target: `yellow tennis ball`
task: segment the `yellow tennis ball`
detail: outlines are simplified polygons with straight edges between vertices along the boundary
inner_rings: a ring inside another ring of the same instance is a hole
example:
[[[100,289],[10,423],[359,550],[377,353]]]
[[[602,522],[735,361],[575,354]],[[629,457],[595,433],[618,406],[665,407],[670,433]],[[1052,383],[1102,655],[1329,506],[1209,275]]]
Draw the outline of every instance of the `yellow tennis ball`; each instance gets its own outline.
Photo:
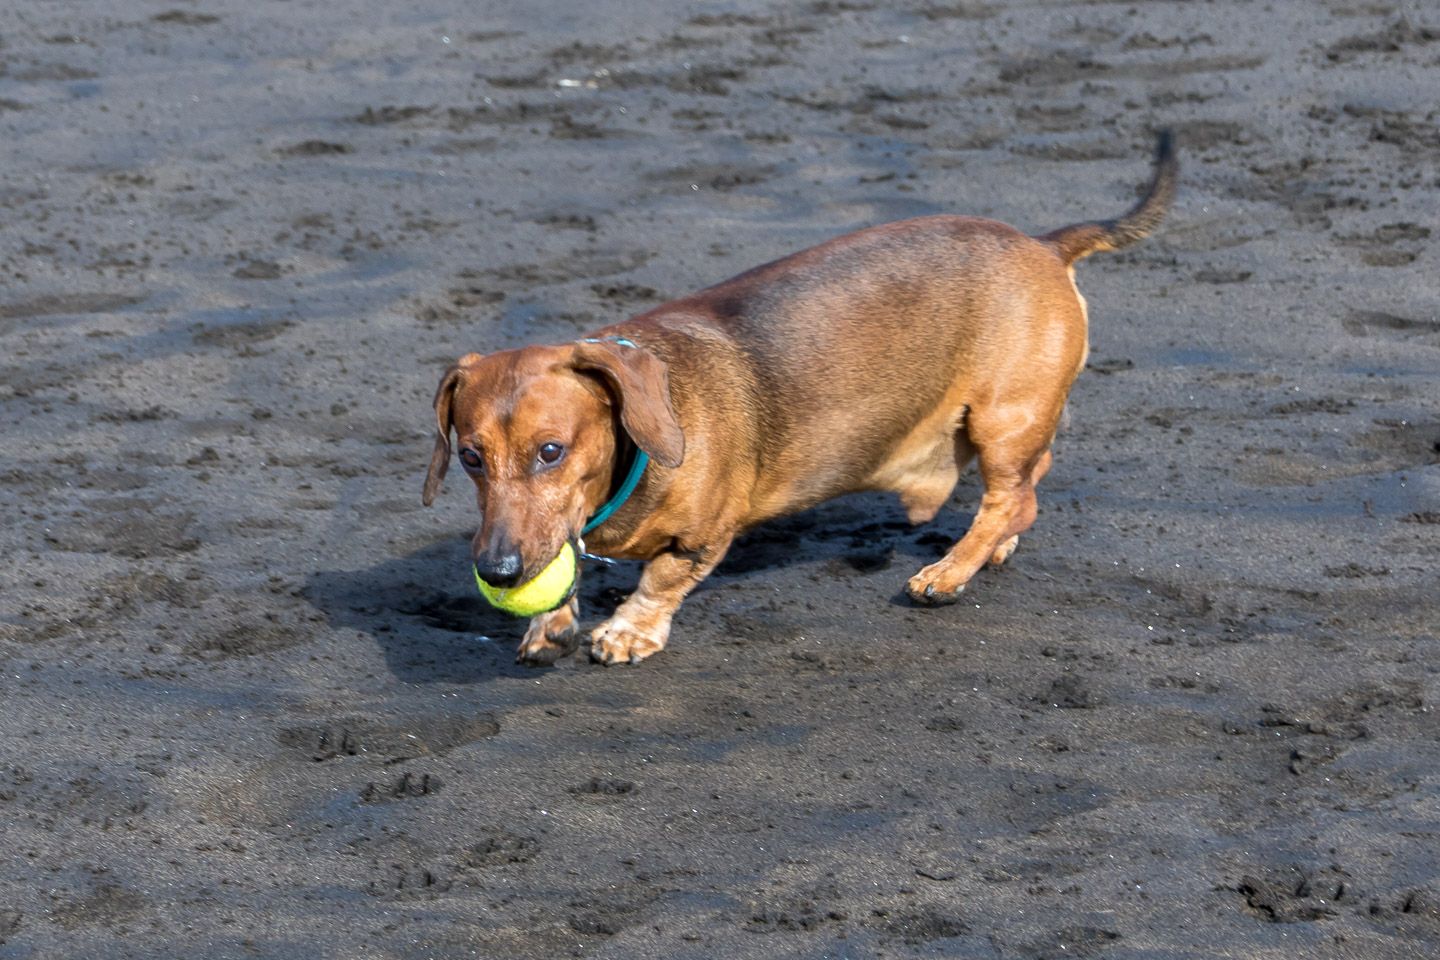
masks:
[[[577,574],[577,559],[572,543],[566,542],[557,556],[532,580],[514,587],[502,588],[494,587],[482,580],[475,571],[475,579],[480,592],[493,607],[519,617],[530,617],[556,609],[569,599],[575,587]]]

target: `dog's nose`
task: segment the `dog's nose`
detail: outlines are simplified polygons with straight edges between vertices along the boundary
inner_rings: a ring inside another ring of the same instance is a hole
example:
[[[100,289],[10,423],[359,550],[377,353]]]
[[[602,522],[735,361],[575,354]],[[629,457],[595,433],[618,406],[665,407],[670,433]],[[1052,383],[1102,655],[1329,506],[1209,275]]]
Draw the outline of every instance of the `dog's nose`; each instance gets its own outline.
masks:
[[[474,558],[475,569],[480,578],[488,584],[495,587],[507,587],[517,585],[524,567],[518,551],[510,551],[489,551]]]

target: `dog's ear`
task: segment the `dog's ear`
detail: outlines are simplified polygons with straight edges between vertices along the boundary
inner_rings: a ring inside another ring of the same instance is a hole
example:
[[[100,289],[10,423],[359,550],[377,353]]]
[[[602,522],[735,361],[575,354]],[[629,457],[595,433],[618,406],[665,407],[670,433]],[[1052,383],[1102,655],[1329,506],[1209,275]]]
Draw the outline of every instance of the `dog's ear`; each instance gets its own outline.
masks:
[[[601,375],[619,399],[621,424],[638,447],[663,466],[673,468],[680,466],[684,456],[685,438],[671,400],[667,365],[648,350],[611,341],[583,342],[575,344],[572,366],[576,369]]]
[[[454,392],[461,379],[461,366],[457,364],[449,368],[439,383],[434,400],[434,407],[437,425],[437,434],[423,490],[422,502],[427,507],[432,505],[448,469],[451,454],[450,435],[452,425],[451,408]]]

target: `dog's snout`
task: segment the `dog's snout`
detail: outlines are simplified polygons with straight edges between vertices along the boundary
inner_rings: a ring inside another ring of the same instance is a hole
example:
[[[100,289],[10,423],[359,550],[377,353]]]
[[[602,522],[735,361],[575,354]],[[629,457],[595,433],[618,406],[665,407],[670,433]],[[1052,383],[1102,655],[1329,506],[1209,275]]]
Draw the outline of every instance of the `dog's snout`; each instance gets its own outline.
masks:
[[[517,549],[496,549],[477,554],[474,558],[475,569],[481,579],[492,586],[499,587],[507,587],[517,585],[522,574],[523,562]]]

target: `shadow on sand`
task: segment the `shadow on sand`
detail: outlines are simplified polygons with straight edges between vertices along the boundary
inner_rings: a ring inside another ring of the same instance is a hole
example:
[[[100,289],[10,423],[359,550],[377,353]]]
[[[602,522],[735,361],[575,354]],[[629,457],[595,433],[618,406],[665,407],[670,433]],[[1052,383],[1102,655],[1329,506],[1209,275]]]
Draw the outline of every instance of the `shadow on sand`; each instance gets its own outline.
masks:
[[[397,679],[414,683],[471,683],[530,674],[535,670],[512,662],[526,621],[495,611],[477,594],[470,576],[469,533],[443,539],[403,556],[394,556],[362,570],[318,570],[309,579],[305,593],[333,626],[363,631],[375,639]],[[828,564],[845,573],[868,573],[893,566],[917,568],[939,556],[968,525],[970,517],[946,510],[934,523],[911,528],[891,497],[861,494],[762,525],[739,539],[707,584],[744,582],[773,569],[802,562]],[[591,563],[583,564],[579,592],[586,629],[608,616],[638,582],[641,564],[623,561],[612,567]],[[891,602],[907,603],[898,591]]]

